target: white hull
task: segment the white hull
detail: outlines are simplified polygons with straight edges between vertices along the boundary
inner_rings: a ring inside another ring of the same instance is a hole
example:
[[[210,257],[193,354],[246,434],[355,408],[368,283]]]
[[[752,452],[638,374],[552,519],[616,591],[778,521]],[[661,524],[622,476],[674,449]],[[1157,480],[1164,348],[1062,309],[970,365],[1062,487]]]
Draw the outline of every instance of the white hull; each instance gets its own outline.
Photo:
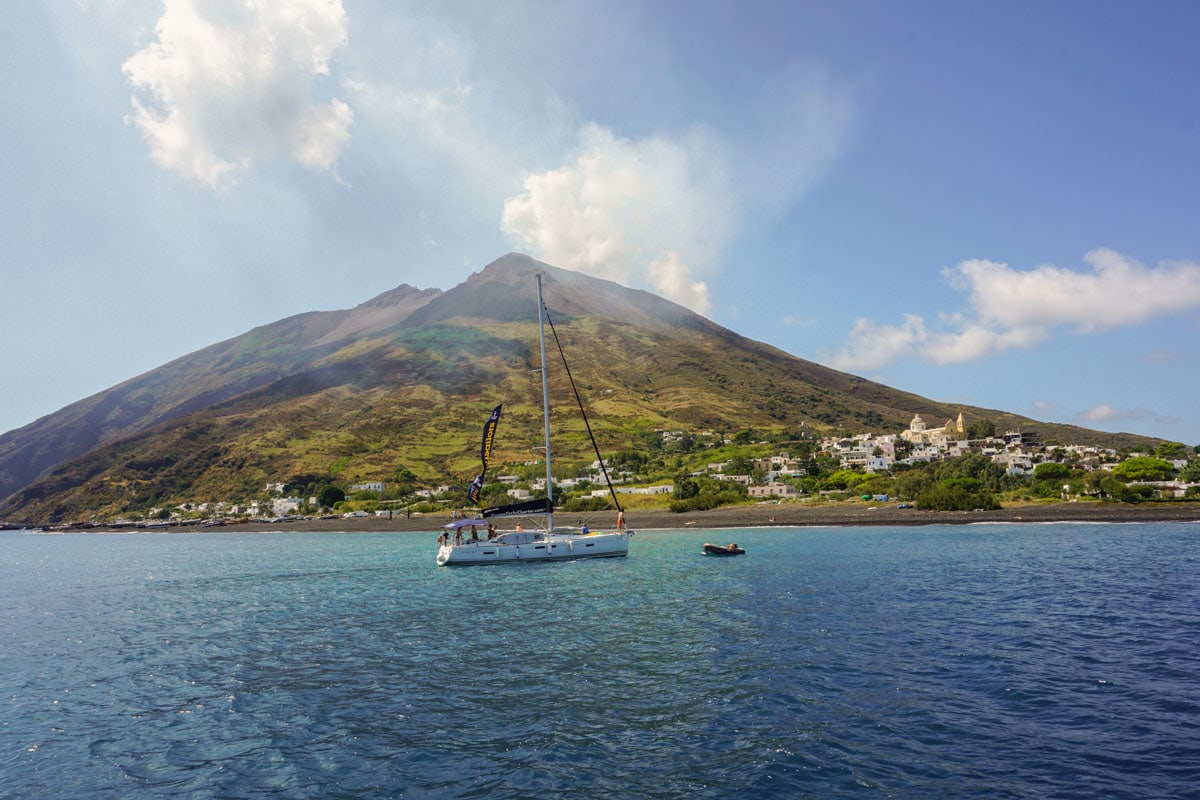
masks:
[[[527,534],[514,541],[506,541],[510,535],[491,540],[468,540],[461,545],[443,544],[439,549],[436,560],[438,565],[470,565],[525,561],[544,561],[627,556],[630,532],[581,534],[569,533]]]

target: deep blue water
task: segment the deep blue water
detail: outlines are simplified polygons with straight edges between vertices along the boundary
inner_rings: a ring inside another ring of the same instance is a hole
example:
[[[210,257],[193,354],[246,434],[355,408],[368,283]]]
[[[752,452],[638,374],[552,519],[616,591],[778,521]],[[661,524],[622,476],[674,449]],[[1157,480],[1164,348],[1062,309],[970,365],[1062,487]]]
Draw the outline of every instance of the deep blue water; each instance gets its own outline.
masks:
[[[0,535],[0,798],[885,798],[1196,798],[1200,780],[1200,525],[1144,524],[644,532],[625,559],[447,569],[434,566],[435,534]],[[749,555],[722,559],[698,555],[702,541],[739,541]]]

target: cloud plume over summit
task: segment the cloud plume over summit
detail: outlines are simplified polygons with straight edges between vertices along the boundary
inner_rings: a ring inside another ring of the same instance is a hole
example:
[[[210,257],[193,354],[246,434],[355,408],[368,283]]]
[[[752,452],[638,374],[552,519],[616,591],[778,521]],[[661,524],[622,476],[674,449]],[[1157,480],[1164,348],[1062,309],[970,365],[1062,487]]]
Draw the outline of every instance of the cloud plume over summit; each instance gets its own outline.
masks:
[[[522,192],[505,200],[501,225],[515,240],[553,264],[626,283],[634,276],[644,276],[660,294],[705,315],[710,307],[708,288],[701,277],[715,266],[713,256],[720,252],[730,232],[730,206],[723,160],[711,142],[699,136],[680,141],[658,137],[636,140],[621,138],[608,129],[592,123],[581,132],[579,149],[569,164],[526,178]]]

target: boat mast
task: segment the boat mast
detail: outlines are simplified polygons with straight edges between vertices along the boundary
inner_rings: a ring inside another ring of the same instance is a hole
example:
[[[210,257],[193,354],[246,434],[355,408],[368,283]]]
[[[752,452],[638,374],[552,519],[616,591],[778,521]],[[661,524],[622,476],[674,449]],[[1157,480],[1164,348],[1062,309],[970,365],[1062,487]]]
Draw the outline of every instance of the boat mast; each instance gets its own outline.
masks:
[[[538,316],[543,400],[545,457],[546,469],[546,488],[549,512],[547,518],[547,529],[553,531],[554,527],[553,512],[553,484],[551,462],[550,437],[550,424],[547,369],[544,327],[544,310],[542,290],[542,274],[536,274],[537,284]]]

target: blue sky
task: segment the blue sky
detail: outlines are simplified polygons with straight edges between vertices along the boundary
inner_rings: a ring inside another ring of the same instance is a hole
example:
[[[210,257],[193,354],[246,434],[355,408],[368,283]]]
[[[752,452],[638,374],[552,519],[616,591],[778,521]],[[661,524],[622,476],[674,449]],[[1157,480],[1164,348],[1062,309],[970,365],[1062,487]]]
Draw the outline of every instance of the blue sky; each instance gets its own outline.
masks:
[[[2,82],[0,258],[4,295],[2,432],[195,350],[298,312],[351,307],[401,283],[447,289],[512,250],[669,297],[744,335],[792,353],[932,398],[1012,411],[1033,417],[1200,444],[1200,355],[1200,81],[1200,5],[1188,2],[922,3],[850,2],[496,2],[35,0],[9,9],[0,36]]]

